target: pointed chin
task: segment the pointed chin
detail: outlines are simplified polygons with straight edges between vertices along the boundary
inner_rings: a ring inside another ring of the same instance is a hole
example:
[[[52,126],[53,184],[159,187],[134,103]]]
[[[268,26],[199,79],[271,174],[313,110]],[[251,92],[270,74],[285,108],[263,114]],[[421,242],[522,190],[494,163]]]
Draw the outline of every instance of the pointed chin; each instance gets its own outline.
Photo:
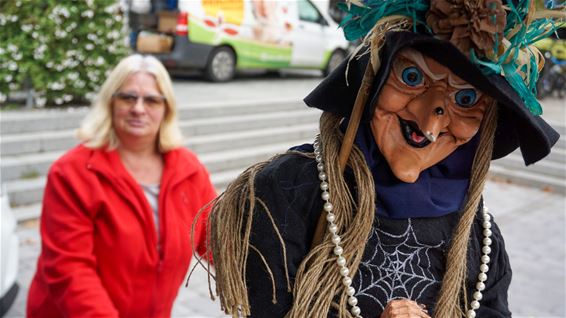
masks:
[[[403,128],[397,115],[393,113],[377,109],[371,124],[372,133],[380,151],[389,165],[395,176],[400,180],[407,183],[412,183],[416,182],[421,172],[426,169],[438,163],[452,153],[458,146],[453,137],[448,134],[441,136],[435,143],[430,143],[423,147],[418,147],[407,142],[406,138],[403,134]]]

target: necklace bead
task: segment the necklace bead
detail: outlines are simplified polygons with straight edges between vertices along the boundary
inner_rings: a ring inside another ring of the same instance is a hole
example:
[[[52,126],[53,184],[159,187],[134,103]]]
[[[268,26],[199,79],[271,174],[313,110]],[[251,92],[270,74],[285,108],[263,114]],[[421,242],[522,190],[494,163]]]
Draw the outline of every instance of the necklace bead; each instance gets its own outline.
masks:
[[[487,265],[490,261],[489,255],[491,251],[490,245],[492,244],[492,240],[489,238],[492,234],[491,227],[491,217],[488,213],[488,208],[484,205],[482,214],[483,220],[482,226],[484,228],[483,232],[484,238],[482,241],[483,245],[482,250],[483,254],[481,258],[480,272],[478,276],[478,281],[476,285],[476,290],[473,294],[473,299],[470,303],[470,308],[466,313],[466,318],[475,318],[476,314],[475,310],[479,309],[480,305],[480,301],[483,297],[482,291],[485,290],[485,283],[484,283],[487,279],[487,274],[486,274],[489,270],[489,266]]]
[[[353,306],[351,309],[351,313],[356,317],[359,317],[361,313],[361,309],[357,306]]]
[[[341,243],[341,239],[340,236],[339,236],[335,234],[332,236],[332,240],[333,244],[338,245]]]
[[[348,299],[348,304],[352,306],[356,306],[358,302],[357,298],[354,296],[350,296]]]
[[[353,296],[355,294],[355,290],[354,288],[350,286],[350,287],[347,288],[346,293],[349,296]]]
[[[337,262],[338,266],[342,267],[346,265],[346,260],[343,256],[339,256],[337,259]]]
[[[326,220],[329,222],[334,222],[335,220],[335,214],[334,214],[330,212],[329,212],[326,217]]]
[[[343,248],[339,245],[341,242],[341,237],[335,233],[337,233],[338,227],[334,222],[336,217],[333,212],[333,205],[329,202],[330,198],[330,195],[328,191],[329,187],[327,180],[327,176],[324,170],[324,165],[322,157],[322,150],[320,147],[320,136],[317,136],[313,145],[314,147],[315,159],[317,163],[318,177],[320,181],[321,197],[325,202],[323,206],[324,211],[327,212],[326,219],[328,222],[327,230],[332,234],[332,243],[335,244],[333,251],[337,257],[336,262],[342,277],[342,282],[346,289],[346,295],[348,295],[348,304],[351,306],[350,311],[354,317],[361,318],[361,310],[357,305],[358,301],[355,296],[355,288],[351,287],[352,280],[349,276],[350,272],[347,266],[347,262],[346,258],[342,256],[343,252]]]
[[[330,202],[326,202],[324,205],[324,207],[323,207],[326,212],[331,212],[333,208],[333,206]]]

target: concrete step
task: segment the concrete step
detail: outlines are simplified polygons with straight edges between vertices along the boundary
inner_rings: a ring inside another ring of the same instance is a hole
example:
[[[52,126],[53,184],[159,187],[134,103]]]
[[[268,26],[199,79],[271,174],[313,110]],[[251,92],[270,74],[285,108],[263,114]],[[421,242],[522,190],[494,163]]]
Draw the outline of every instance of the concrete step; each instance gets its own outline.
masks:
[[[550,158],[546,158],[538,162],[533,164],[526,167],[522,158],[519,153],[515,152],[506,157],[492,162],[491,166],[499,166],[504,167],[510,170],[523,170],[528,172],[540,174],[555,178],[566,179],[566,156],[559,158],[554,159],[560,159],[560,161],[556,160],[550,160]]]
[[[556,146],[554,147],[553,147],[549,155],[541,160],[541,162],[544,161],[550,161],[560,163],[565,163],[566,161],[566,149]]]
[[[179,107],[178,112],[179,120],[216,117],[222,117],[247,114],[264,113],[275,111],[298,110],[302,110],[308,108],[301,99],[293,98],[274,98],[269,100],[239,101],[233,101],[211,102],[194,104],[187,107]]]
[[[2,136],[0,143],[0,152],[3,160],[10,156],[34,153],[39,153],[69,149],[79,143],[78,140],[74,138],[74,129],[67,129],[65,130],[36,132]]]
[[[78,127],[85,115],[88,111],[88,107],[79,107],[77,108],[55,109],[24,111],[11,111],[3,112],[0,121],[0,133],[3,137],[12,134],[18,134],[32,132],[36,132],[72,129]]]
[[[12,207],[16,207],[34,204],[41,202],[43,197],[43,193],[46,181],[46,176],[42,176],[37,178],[31,179],[21,179],[4,182],[6,189],[10,199],[10,204]]]
[[[267,159],[277,153],[283,152],[292,146],[311,141],[312,138],[305,138],[300,140],[280,142],[280,143],[233,150],[209,153],[200,156],[200,160],[207,168],[212,175],[229,170],[237,170],[242,171],[248,166],[254,163]],[[20,179],[5,181],[6,190],[10,198],[10,204],[13,206],[27,205],[41,202],[46,179],[45,175],[52,161],[59,157],[63,153],[51,153],[45,155],[44,169],[43,173],[27,179]],[[224,186],[227,184],[224,180],[219,186]]]
[[[207,168],[211,174],[228,170],[239,169],[242,171],[249,166],[257,162],[265,160],[278,153],[284,152],[292,146],[301,144],[312,141],[306,138],[301,140],[287,141],[275,144],[270,144],[243,149],[237,149],[203,154],[199,156],[200,160]]]
[[[243,143],[247,143],[256,138],[262,139],[269,138],[277,141],[287,139],[295,139],[292,135],[297,135],[305,136],[306,131],[313,131],[318,128],[318,122],[312,122],[293,126],[266,128],[211,135],[190,136],[186,144],[188,146],[196,152],[203,150],[218,150],[214,147],[220,147],[225,148],[242,146],[242,142],[237,139],[244,139]],[[79,143],[74,137],[74,130],[65,130],[63,131],[48,131],[37,133],[32,133],[17,135],[2,136],[0,143],[0,152],[3,159],[18,155],[49,152],[59,150],[67,150]],[[263,133],[266,138],[260,138]]]
[[[316,109],[304,109],[300,110],[277,112],[250,114],[228,117],[213,117],[181,122],[180,127],[184,135],[189,136],[198,136],[210,134],[233,133],[231,132],[274,127],[284,127],[317,122],[321,112]]]
[[[289,140],[301,140],[310,138],[314,139],[315,134],[318,130],[318,123],[312,123],[281,127],[265,128],[210,135],[203,135],[188,137],[185,145],[190,149],[199,155],[204,153],[262,145],[266,144],[283,142]]]
[[[0,165],[2,180],[4,182],[20,179],[24,180],[37,178],[37,177],[46,175],[48,170],[53,162],[62,155],[64,154],[64,151],[56,151],[52,152],[32,154],[2,158]]]
[[[543,190],[566,195],[566,180],[563,178],[552,177],[538,173],[525,170],[510,169],[502,166],[492,165],[487,176],[495,180],[538,188]]]
[[[318,125],[312,124],[304,124],[295,126],[271,128],[220,134],[197,136],[189,138],[185,144],[190,149],[199,155],[203,155],[207,153],[236,149],[237,150],[253,147],[261,147],[263,145],[270,145],[293,140],[306,140],[313,139]],[[35,178],[46,174],[52,162],[58,158],[68,149],[72,147],[72,145],[61,150],[41,153],[34,153],[22,155],[4,157],[0,162],[0,171],[3,181]]]
[[[218,117],[212,116],[209,118],[191,119],[180,121],[180,125],[184,135],[191,138],[211,134],[217,134],[227,136],[235,131],[245,131],[277,127],[281,128],[286,127],[305,124],[317,124],[320,111],[312,109],[296,109],[292,110],[262,113],[254,113],[236,116]],[[78,143],[74,136],[74,129],[67,129],[63,130],[55,130],[7,135],[3,135],[0,141],[0,153],[3,159],[9,156],[69,149]]]
[[[74,129],[78,127],[88,111],[88,107],[79,107],[77,108],[55,109],[24,111],[11,111],[3,112],[0,118],[0,134],[3,136],[15,134]],[[292,98],[279,98],[281,99],[246,101],[229,101],[189,104],[184,107],[179,106],[179,120],[202,118],[214,116],[229,116],[245,114],[262,113],[274,111],[281,111],[303,109],[307,108],[300,99]]]
[[[211,180],[216,189],[218,194],[222,193],[232,181],[233,181],[246,169],[233,169],[231,170],[226,170],[224,171],[211,174]]]
[[[39,218],[41,211],[42,206],[40,202],[32,204],[26,205],[21,206],[13,207],[11,209],[18,223],[29,220],[31,220]]]
[[[39,218],[40,216],[42,205],[40,201],[35,203],[29,204],[12,207],[12,210],[16,219],[18,223]],[[211,174],[211,180],[216,189],[219,194],[225,190],[229,183],[233,181],[237,176],[244,171],[241,169],[233,169]]]
[[[564,137],[566,134],[566,126],[565,121],[561,121],[553,119],[546,119],[547,123],[555,129],[560,135]],[[563,106],[566,107],[566,105]]]
[[[548,155],[534,165],[544,162],[552,162],[562,164],[566,163],[566,135],[563,139],[562,136],[553,147]],[[521,154],[520,149],[516,149],[515,151],[503,158],[493,161],[493,163],[498,163],[496,162],[504,161],[508,158],[512,157],[517,158],[513,160],[520,160],[525,167],[525,164]]]

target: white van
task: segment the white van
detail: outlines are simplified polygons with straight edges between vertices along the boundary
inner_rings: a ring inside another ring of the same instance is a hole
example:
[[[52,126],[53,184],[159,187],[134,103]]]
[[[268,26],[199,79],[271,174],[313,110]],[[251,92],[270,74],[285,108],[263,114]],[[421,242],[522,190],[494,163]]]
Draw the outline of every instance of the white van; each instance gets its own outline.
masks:
[[[237,69],[278,69],[293,68],[321,70],[326,75],[346,57],[348,44],[338,26],[328,15],[328,0],[178,0],[178,11],[158,11],[157,32],[150,32],[143,30],[137,35],[136,50],[141,53],[151,53],[160,59],[170,71],[183,70],[202,70],[207,79],[218,82],[231,80]]]

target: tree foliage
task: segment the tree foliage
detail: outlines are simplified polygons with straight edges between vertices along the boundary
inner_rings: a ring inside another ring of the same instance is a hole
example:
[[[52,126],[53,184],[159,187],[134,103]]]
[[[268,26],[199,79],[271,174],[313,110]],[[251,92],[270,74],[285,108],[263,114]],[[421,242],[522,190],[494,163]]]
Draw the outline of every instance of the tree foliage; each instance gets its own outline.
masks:
[[[105,79],[109,71],[128,51],[123,15],[118,0],[9,0],[0,2],[0,78],[0,103],[5,102],[10,93],[34,89],[37,106],[52,105],[61,105],[71,103],[83,103],[89,100]]]

